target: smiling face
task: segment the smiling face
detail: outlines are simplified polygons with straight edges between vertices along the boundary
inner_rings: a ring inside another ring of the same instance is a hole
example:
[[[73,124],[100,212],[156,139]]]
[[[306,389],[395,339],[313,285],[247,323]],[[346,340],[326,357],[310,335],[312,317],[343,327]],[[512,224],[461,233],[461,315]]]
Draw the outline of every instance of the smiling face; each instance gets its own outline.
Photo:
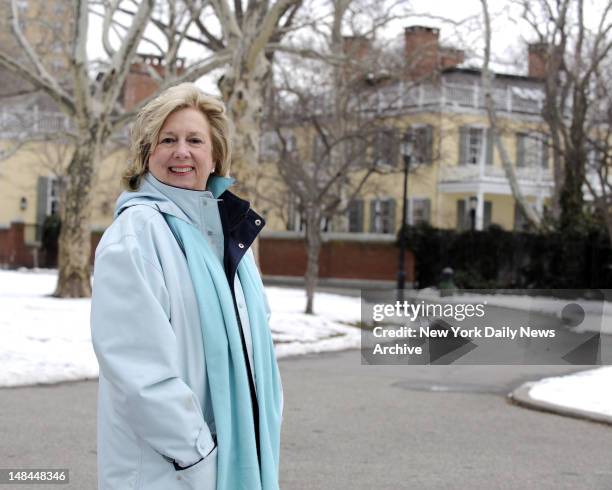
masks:
[[[205,190],[207,181],[210,174],[214,169],[214,164],[212,156],[212,144],[209,124],[204,114],[197,109],[189,107],[175,111],[167,117],[159,133],[157,145],[149,157],[148,168],[152,175],[160,181],[171,186],[195,190]]]

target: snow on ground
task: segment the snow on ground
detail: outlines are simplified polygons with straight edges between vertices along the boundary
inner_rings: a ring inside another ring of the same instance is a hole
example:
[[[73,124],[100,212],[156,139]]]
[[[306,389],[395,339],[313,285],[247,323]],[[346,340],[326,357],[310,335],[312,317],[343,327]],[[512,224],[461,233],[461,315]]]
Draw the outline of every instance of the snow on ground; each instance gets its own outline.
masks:
[[[612,417],[612,391],[610,387],[612,380],[612,366],[601,367],[565,376],[547,378],[533,384],[529,392],[530,396],[535,399],[540,400],[570,408],[598,413]]]
[[[11,271],[0,270],[0,382],[0,386],[15,386],[97,378],[98,366],[91,342],[89,321],[90,299],[56,299],[49,296],[54,290],[57,276],[56,271],[46,270],[33,271],[29,270]],[[360,330],[348,324],[360,321],[360,299],[328,294],[317,294],[315,298],[315,315],[306,315],[302,313],[306,302],[304,290],[275,288],[266,288],[272,311],[271,327],[278,357],[359,347]]]
[[[0,271],[0,386],[15,386],[97,378],[98,367],[91,343],[89,320],[90,301],[86,299],[60,300],[50,297],[56,283],[56,271],[45,270]],[[267,291],[272,311],[271,327],[278,357],[360,347],[360,330],[350,325],[360,321],[360,299],[321,293],[315,297],[315,315],[302,314],[305,303],[304,290],[268,287]],[[612,416],[612,367],[602,367],[567,376],[548,378],[533,384],[529,395],[535,398],[563,406],[596,412]],[[526,297],[501,295],[493,296],[474,296],[470,300],[485,301],[490,305],[504,306],[522,310],[529,309],[556,315],[568,301],[547,298],[525,301]],[[602,333],[612,333],[612,304],[606,303],[603,309]],[[419,293],[419,298],[424,299],[429,295],[437,295],[437,291],[425,290]],[[594,312],[602,307],[593,301]],[[459,301],[466,301],[466,297],[455,297]]]

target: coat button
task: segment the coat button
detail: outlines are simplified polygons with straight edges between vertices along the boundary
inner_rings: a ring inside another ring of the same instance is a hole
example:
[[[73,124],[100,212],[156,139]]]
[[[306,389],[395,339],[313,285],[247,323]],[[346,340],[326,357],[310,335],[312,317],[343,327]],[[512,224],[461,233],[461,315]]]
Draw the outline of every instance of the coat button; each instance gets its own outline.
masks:
[[[182,478],[180,475],[176,477],[177,480],[181,480]]]
[[[238,244],[239,248],[243,249],[244,248],[244,244],[242,243],[240,243]]]
[[[256,219],[255,222],[256,225],[259,226],[261,225],[261,221],[260,219]]]

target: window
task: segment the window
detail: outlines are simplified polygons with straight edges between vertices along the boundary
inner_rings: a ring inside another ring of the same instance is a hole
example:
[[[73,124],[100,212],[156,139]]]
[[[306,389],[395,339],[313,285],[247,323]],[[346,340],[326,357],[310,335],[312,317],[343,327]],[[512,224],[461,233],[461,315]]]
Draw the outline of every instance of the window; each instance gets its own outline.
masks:
[[[39,177],[38,182],[38,199],[37,220],[41,225],[46,216],[59,214],[60,211],[61,187],[64,180],[58,177]]]
[[[376,166],[396,166],[398,159],[398,140],[396,130],[388,129],[390,130],[380,130],[374,134],[373,143],[374,162]]]
[[[431,220],[430,213],[431,215],[431,204],[430,199],[426,198],[413,198],[408,201],[407,224],[413,225],[417,225],[423,223],[429,224]]]
[[[492,202],[488,201],[484,201],[483,225],[483,229],[485,230],[489,228],[489,227],[492,223]]]
[[[289,197],[287,215],[287,231],[301,231],[305,229],[305,223],[302,215],[300,211],[300,199],[293,197],[290,193]]]
[[[280,137],[276,130],[271,130],[263,133],[260,139],[260,158],[266,160],[277,158],[281,155],[283,145]],[[282,133],[285,141],[285,150],[290,153],[297,150],[297,139],[293,133],[283,131]]]
[[[413,144],[413,149],[412,162],[419,163],[431,164],[433,159],[433,127],[430,125],[424,125],[422,126],[412,126],[407,132],[406,136],[412,140]]]
[[[366,157],[367,151],[367,141],[361,136],[354,136],[347,139],[344,146],[345,148],[345,157],[347,162],[350,161],[356,166],[361,166],[365,164]]]
[[[47,206],[47,215],[58,215],[59,213],[60,200],[61,186],[61,179],[54,177],[49,179],[50,183],[49,190]]]
[[[313,140],[313,144],[312,157],[316,164],[317,163],[329,161],[330,153],[327,147],[323,138],[320,134],[316,134]]]
[[[457,201],[456,212],[456,227],[457,231],[463,231],[468,229],[470,225],[469,224],[469,218],[467,215],[467,207],[465,198]]]
[[[363,208],[364,203],[362,199],[357,199],[350,202],[347,209],[348,227],[348,232],[352,232],[356,233],[363,232]]]
[[[604,141],[591,141],[587,147],[587,163],[586,167],[588,172],[596,173],[601,169],[608,165],[608,161],[610,160],[611,152],[612,148]]]
[[[491,130],[487,128],[465,126],[460,128],[459,143],[459,163],[462,165],[479,165],[484,162],[485,164],[490,165],[493,163],[493,139]]]
[[[292,152],[297,151],[297,139],[295,135],[291,134],[287,135],[285,138],[286,149],[288,152]]]
[[[528,167],[535,168],[539,166],[546,169],[548,166],[548,146],[547,142],[542,135],[536,134],[517,133],[517,149],[516,151],[517,167]]]
[[[483,130],[478,128],[469,128],[467,135],[467,163],[472,164],[479,164],[481,160],[482,156],[483,138]]]
[[[457,214],[456,223],[456,227],[457,231],[464,231],[472,229],[473,225],[475,229],[477,225],[477,215],[476,217],[477,210],[470,210],[470,198],[457,200],[457,205],[456,210]],[[492,202],[484,200],[483,206],[483,229],[487,229],[492,223]]]
[[[393,233],[395,230],[395,201],[389,197],[385,199],[375,199],[370,202],[370,232],[375,233]]]
[[[62,190],[62,185],[65,184],[65,178],[55,177],[38,177],[37,202],[37,210],[36,214],[37,228],[36,239],[40,240],[42,229],[42,225],[48,215],[60,215],[60,207]]]

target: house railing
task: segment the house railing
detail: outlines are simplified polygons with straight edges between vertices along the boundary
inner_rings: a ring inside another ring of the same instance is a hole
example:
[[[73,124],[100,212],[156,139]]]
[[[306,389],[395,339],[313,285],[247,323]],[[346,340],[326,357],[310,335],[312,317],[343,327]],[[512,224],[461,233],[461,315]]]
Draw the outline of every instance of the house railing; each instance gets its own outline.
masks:
[[[42,137],[52,137],[60,133],[75,134],[75,124],[66,114],[56,111],[41,111],[35,106],[30,110],[4,108],[0,109],[0,138],[9,138],[24,139]],[[129,125],[125,125],[122,129],[115,132],[112,138],[117,140],[126,141],[129,139],[130,131]]]
[[[0,109],[0,137],[25,137],[30,136],[51,135],[63,132],[69,132],[73,130],[74,126],[70,118],[61,112],[45,111],[41,111],[36,106],[30,110],[17,110],[9,108],[4,108]]]
[[[393,87],[388,87],[369,94],[369,98],[376,99],[375,103],[370,102],[371,108],[377,107],[378,112],[404,108],[416,108],[439,107],[485,109],[486,103],[484,91],[480,84],[473,85],[452,83],[428,84],[422,84],[407,86],[404,81]],[[514,113],[541,114],[544,95],[543,91],[537,88],[510,87],[504,88],[495,88],[491,91],[495,109],[500,111]]]
[[[464,165],[441,165],[439,177],[440,182],[470,182],[481,179],[491,181],[501,180],[505,182],[507,178],[504,168],[490,165],[479,165],[468,164]],[[545,183],[552,182],[553,178],[552,172],[550,168],[544,168],[540,166],[530,166],[528,167],[515,167],[516,176],[519,181]]]

